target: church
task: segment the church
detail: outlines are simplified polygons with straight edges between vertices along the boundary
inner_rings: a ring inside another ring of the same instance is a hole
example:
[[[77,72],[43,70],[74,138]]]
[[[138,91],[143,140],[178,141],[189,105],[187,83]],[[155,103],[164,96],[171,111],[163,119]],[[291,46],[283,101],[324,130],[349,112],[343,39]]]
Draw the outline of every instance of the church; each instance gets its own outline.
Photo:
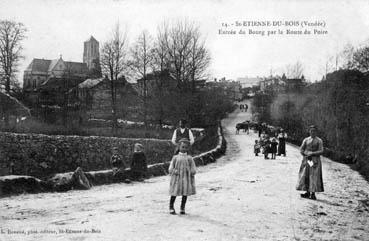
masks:
[[[83,62],[72,62],[63,60],[62,55],[57,59],[50,60],[48,59],[40,59],[34,58],[24,72],[23,79],[23,89],[27,105],[31,106],[42,105],[61,105],[64,101],[64,93],[89,78],[97,78],[101,77],[101,71],[99,53],[99,43],[92,35],[88,40],[84,42]]]

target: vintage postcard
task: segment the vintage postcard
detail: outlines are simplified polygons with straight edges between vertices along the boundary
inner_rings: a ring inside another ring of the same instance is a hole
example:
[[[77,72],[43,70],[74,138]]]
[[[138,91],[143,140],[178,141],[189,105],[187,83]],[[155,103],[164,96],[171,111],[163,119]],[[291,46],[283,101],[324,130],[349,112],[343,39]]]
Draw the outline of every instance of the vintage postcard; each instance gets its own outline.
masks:
[[[369,240],[369,61],[369,2],[344,0],[310,1],[306,0],[139,0],[0,0],[0,240],[97,240],[101,241],[144,240]]]

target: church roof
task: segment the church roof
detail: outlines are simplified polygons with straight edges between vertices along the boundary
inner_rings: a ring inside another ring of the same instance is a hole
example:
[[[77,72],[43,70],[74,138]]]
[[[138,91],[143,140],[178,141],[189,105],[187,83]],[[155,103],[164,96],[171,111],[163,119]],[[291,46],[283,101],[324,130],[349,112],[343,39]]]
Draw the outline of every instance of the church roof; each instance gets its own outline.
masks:
[[[48,71],[52,71],[52,70],[58,62],[60,60],[58,59],[54,59],[56,60],[51,60],[48,70]]]
[[[70,68],[70,69],[72,73],[81,74],[87,74],[88,72],[88,68],[86,63],[76,62],[71,62],[67,61],[65,62],[66,68]]]
[[[45,74],[53,70],[53,69],[60,60],[63,61],[62,59],[46,60],[48,59],[35,59],[37,58],[33,59],[29,66],[27,67],[26,71],[39,72],[44,72]],[[78,74],[87,74],[88,72],[88,68],[86,63],[76,62],[64,61],[65,66],[66,70],[70,69],[71,73]]]
[[[49,68],[51,61],[52,60],[40,59],[35,59],[37,58],[33,59],[29,66],[27,67],[26,71],[44,72],[47,72]]]

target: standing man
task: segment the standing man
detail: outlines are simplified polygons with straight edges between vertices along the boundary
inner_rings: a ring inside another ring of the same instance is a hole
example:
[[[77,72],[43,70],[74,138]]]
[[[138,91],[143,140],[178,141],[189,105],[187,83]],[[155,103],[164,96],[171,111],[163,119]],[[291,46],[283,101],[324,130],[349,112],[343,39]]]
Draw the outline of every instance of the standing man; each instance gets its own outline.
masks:
[[[190,141],[190,145],[193,145],[194,141],[194,139],[192,131],[188,128],[186,126],[186,120],[182,119],[179,122],[179,128],[176,129],[173,133],[172,140],[171,140],[174,145],[176,146],[175,150],[175,154],[177,154],[179,150],[178,145],[180,140],[184,138],[188,139]]]

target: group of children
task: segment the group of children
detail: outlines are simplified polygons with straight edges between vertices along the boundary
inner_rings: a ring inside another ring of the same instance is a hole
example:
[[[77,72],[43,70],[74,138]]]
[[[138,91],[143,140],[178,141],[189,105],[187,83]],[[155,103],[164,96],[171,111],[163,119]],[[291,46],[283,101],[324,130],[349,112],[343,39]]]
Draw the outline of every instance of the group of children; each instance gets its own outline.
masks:
[[[136,180],[141,181],[145,178],[147,177],[147,167],[146,158],[142,144],[138,143],[137,142],[134,146],[133,154],[132,155],[130,165],[129,179],[132,180]],[[120,155],[117,147],[114,147],[112,151],[112,155],[110,159],[110,162],[113,168],[115,174],[119,173],[120,171],[125,169],[127,167],[126,166],[121,155]]]
[[[255,156],[259,156],[257,155],[261,152],[264,156],[265,159],[269,159],[268,155],[271,153],[271,159],[276,159],[277,149],[278,143],[276,138],[271,138],[267,135],[265,134],[266,135],[262,136],[261,137],[259,140],[255,140],[254,149]]]
[[[260,152],[264,155],[264,159],[269,159],[269,154],[271,154],[271,159],[276,159],[277,153],[278,151],[278,155],[281,155],[281,151],[279,151],[283,148],[280,146],[285,144],[278,141],[276,137],[272,137],[272,138],[267,134],[264,131],[261,135],[259,140],[255,140],[254,149],[255,157],[256,155],[257,157]],[[283,154],[285,157],[285,150]]]

